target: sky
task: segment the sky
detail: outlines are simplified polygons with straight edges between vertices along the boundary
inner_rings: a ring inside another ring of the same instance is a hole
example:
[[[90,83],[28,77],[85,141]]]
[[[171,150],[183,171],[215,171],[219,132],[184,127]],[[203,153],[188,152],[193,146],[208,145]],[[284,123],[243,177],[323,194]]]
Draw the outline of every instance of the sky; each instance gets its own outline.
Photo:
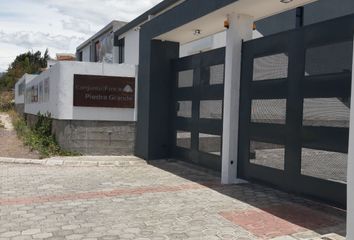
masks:
[[[10,63],[14,60],[17,55],[30,51],[35,51],[39,50],[43,53],[47,47],[51,57],[55,57],[55,53],[75,53],[76,47],[113,20],[125,21],[129,22],[161,1],[162,0],[0,0],[0,72],[6,71]]]

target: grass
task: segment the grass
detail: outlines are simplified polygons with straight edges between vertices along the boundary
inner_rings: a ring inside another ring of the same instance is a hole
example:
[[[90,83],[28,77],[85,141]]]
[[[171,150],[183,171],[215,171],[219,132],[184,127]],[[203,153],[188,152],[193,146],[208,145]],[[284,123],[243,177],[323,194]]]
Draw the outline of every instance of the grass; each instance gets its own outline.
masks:
[[[58,144],[54,136],[51,131],[52,127],[52,120],[49,115],[38,115],[38,120],[34,127],[29,127],[24,119],[13,110],[9,112],[13,124],[18,136],[23,140],[24,144],[28,146],[33,150],[37,151],[40,155],[41,158],[46,158],[56,156],[77,156],[78,154],[62,150]]]

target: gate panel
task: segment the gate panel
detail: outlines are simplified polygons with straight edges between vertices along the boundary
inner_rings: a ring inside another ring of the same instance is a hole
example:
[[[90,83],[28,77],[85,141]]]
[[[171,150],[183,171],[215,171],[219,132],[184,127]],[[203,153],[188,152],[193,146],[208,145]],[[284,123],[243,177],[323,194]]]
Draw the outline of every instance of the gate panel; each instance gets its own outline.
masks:
[[[173,155],[178,158],[184,160],[212,169],[217,170],[221,170],[222,124],[224,89],[224,74],[225,48],[219,49],[179,59],[173,61],[173,67],[175,75],[174,102],[176,109],[174,116],[173,115],[175,136]]]
[[[322,199],[342,207],[346,206],[346,174],[349,128],[350,98],[353,44],[354,15],[337,19],[258,39],[243,43],[243,54],[240,104],[241,108],[240,117],[239,175],[244,178],[258,180],[272,184],[288,191],[307,195]]]

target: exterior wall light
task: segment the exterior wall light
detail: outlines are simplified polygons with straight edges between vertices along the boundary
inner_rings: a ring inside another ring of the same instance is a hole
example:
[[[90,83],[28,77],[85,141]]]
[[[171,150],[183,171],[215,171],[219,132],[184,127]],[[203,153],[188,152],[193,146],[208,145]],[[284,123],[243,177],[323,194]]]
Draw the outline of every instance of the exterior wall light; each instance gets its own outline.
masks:
[[[229,29],[230,25],[229,27],[229,22],[230,21],[226,20],[224,22],[224,27],[228,29]]]
[[[194,29],[194,35],[197,36],[201,34],[201,30],[200,29],[196,29],[195,31]]]
[[[224,28],[229,29],[230,25],[228,20],[225,20],[224,23]],[[257,28],[256,24],[254,22],[253,24],[253,28],[252,26],[253,30],[254,30],[258,29]]]
[[[281,3],[289,3],[293,1],[294,0],[280,0]]]

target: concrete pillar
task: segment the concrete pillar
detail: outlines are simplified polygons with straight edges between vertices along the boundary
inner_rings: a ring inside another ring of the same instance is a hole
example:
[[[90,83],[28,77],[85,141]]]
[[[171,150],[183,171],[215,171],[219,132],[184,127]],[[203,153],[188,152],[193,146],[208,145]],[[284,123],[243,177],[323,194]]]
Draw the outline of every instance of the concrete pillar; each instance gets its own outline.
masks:
[[[171,108],[172,104],[172,95],[173,81],[171,80],[172,70],[170,61],[179,57],[179,43],[175,42],[145,39],[141,38],[140,45],[140,56],[138,76],[138,90],[139,94],[138,99],[137,114],[139,121],[137,121],[136,129],[137,131],[135,141],[135,155],[146,160],[152,160],[169,158],[171,153],[172,140],[174,135],[173,129],[171,123],[171,118],[172,114],[175,109]],[[145,32],[142,37],[148,36]]]
[[[118,64],[119,62],[119,47],[115,46],[114,45],[112,50],[113,58],[113,62],[114,64]]]
[[[233,13],[228,16],[229,25],[229,29],[227,30],[226,43],[225,74],[224,110],[223,129],[222,167],[222,184],[230,184],[242,182],[241,180],[237,179],[238,143],[239,108],[240,85],[241,71],[241,60],[242,40],[246,41],[252,39],[253,27],[253,17],[250,16]]]
[[[347,180],[347,239],[354,239],[354,108],[353,110],[354,104],[354,97],[351,97],[351,101],[350,122],[349,147],[348,157]],[[352,80],[352,96],[354,92],[354,53],[353,55]]]

